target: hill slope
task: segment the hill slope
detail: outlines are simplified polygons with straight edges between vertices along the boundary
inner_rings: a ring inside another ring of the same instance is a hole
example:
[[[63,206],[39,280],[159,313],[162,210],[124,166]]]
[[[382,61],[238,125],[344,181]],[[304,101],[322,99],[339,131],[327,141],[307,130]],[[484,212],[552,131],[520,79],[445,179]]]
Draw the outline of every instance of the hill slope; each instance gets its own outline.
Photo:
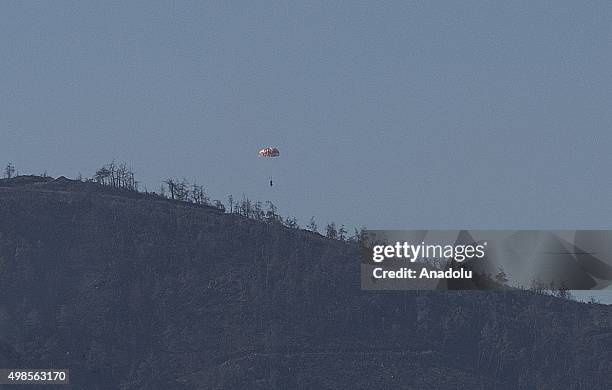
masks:
[[[612,307],[581,304],[526,293],[432,292],[361,292],[358,255],[355,246],[277,224],[256,222],[210,209],[63,179],[31,178],[0,182],[0,367],[70,367],[73,389],[121,389],[373,389],[400,388],[567,389],[612,388]]]

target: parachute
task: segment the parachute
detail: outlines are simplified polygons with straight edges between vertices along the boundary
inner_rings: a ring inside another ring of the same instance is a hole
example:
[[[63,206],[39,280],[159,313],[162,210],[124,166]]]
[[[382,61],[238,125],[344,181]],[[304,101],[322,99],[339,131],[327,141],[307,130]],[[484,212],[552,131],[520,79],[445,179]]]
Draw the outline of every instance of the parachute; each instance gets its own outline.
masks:
[[[273,147],[267,147],[262,149],[258,152],[259,156],[263,157],[267,157],[271,158],[274,157],[278,157],[280,154],[279,150],[277,148]]]
[[[275,147],[268,147],[261,149],[258,153],[260,157],[268,158],[272,158],[277,157],[280,155],[279,149]],[[271,188],[273,185],[273,181],[272,176],[270,176],[269,180],[269,184]]]

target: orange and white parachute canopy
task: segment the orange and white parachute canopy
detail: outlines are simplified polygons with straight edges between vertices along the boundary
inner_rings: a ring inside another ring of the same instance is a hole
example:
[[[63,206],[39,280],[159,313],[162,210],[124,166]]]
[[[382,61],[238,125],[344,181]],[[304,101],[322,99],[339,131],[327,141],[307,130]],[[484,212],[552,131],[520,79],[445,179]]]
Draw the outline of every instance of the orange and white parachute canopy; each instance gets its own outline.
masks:
[[[267,147],[262,149],[258,152],[259,156],[264,157],[278,157],[280,154],[279,150],[275,147]]]

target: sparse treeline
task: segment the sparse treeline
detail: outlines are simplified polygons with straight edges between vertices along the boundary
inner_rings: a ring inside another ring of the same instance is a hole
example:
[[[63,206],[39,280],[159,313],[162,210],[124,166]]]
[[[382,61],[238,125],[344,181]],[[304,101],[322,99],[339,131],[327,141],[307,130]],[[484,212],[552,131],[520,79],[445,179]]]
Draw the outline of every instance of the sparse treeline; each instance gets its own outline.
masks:
[[[542,282],[538,277],[531,282],[531,286],[527,289],[538,294],[545,295],[549,295],[564,299],[573,299],[573,297],[565,282],[556,283],[552,281],[549,283]]]
[[[9,162],[6,166],[3,172],[3,178],[10,179],[19,174],[16,173],[16,169],[13,164]]]
[[[284,217],[280,215],[276,206],[270,201],[253,201],[244,195],[241,200],[236,200],[233,195],[229,195],[226,204],[218,200],[211,200],[204,187],[196,183],[191,183],[186,178],[181,179],[170,177],[163,181],[156,195],[169,199],[214,207],[228,213],[239,215],[253,220],[279,223],[293,229],[302,229],[295,216]],[[123,163],[118,165],[114,161],[99,169],[94,177],[93,181],[105,185],[137,191],[137,183],[134,179],[134,173]],[[325,227],[324,235],[328,238],[337,240],[361,242],[365,237],[365,228],[355,229],[353,234],[349,235],[344,225],[337,226],[335,222],[330,222]],[[313,216],[303,229],[318,233],[318,227]],[[124,186],[123,177],[127,177],[136,185],[132,186]]]
[[[229,213],[241,215],[248,218],[260,221],[283,222],[283,218],[278,213],[277,207],[270,201],[266,201],[265,204],[259,201],[252,201],[244,195],[241,201],[235,203],[231,194],[228,198],[229,207],[228,210]]]
[[[102,185],[125,189],[133,191],[138,191],[138,183],[135,179],[133,171],[128,167],[126,163],[117,164],[113,161],[97,170],[93,177],[93,181]]]
[[[230,194],[228,197],[228,206],[226,210],[228,213],[241,215],[247,218],[259,221],[277,222],[294,229],[301,229],[296,217],[283,217],[279,214],[276,206],[270,200],[263,203],[259,201],[252,201],[243,195],[242,200],[238,201]],[[349,236],[347,230],[343,224],[338,229],[334,221],[326,225],[325,234],[327,238],[345,241],[358,242],[365,242],[365,226],[358,229],[354,229],[354,233]],[[316,233],[319,233],[317,224],[313,216],[311,217],[308,224],[303,229]]]
[[[283,217],[279,215],[277,207],[270,201],[263,202],[259,201],[252,201],[244,195],[241,201],[235,201],[233,195],[228,195],[228,206],[227,211],[232,214],[242,215],[247,218],[259,221],[263,221],[280,223],[290,228],[301,229],[295,217]]]
[[[236,200],[232,195],[228,195],[227,206],[221,200],[211,200],[204,187],[196,183],[191,183],[187,180],[170,177],[163,181],[158,192],[152,192],[157,196],[172,200],[214,207],[230,214],[234,214],[258,221],[262,221],[281,224],[292,229],[302,229],[295,216],[283,217],[279,214],[277,207],[270,201],[263,202],[251,200],[244,195],[240,201]],[[139,192],[139,184],[132,169],[125,163],[117,163],[113,161],[99,168],[91,178],[85,178],[79,175],[78,180],[97,183],[101,185],[130,191]],[[344,225],[337,226],[334,221],[326,224],[323,234],[328,238],[337,240],[357,242],[364,242],[365,236],[365,228],[355,229],[353,234],[349,235]],[[12,178],[18,175],[14,166],[10,162],[5,168],[3,174],[4,178]],[[319,234],[318,225],[312,216],[304,229]],[[145,189],[145,193],[150,193]]]
[[[210,200],[203,187],[195,183],[191,184],[185,179],[179,180],[175,178],[169,178],[164,180],[160,188],[160,195],[161,195],[170,199],[200,204],[210,205]]]
[[[164,180],[160,188],[159,196],[169,199],[196,204],[211,206],[221,210],[225,211],[225,205],[219,200],[211,200],[207,194],[203,186],[199,185],[196,183],[191,183],[185,179],[180,180],[175,178],[169,178]]]

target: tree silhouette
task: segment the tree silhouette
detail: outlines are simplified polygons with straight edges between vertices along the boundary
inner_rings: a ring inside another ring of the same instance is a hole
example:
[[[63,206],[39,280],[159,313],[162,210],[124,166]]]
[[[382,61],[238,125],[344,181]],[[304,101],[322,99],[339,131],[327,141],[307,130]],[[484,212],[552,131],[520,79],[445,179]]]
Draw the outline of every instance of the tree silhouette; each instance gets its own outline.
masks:
[[[224,212],[226,211],[225,205],[219,200],[214,200],[213,203],[214,207]]]
[[[250,200],[244,195],[240,203],[239,208],[239,213],[244,216],[248,218],[251,218],[253,213],[253,206]]]
[[[315,220],[314,216],[312,216],[307,226],[305,227],[309,230],[316,233],[318,232],[318,227],[315,221]]]
[[[265,214],[263,209],[262,204],[260,201],[258,201],[254,203],[253,208],[253,218],[260,221],[264,219]]]
[[[275,221],[279,219],[279,217],[277,211],[277,207],[270,201],[266,201],[266,206],[267,204],[268,209],[266,212],[265,216],[268,221]]]
[[[357,242],[358,244],[362,244],[366,242],[367,240],[367,235],[366,230],[368,230],[364,227],[362,227],[358,229],[354,227],[354,232],[353,236],[350,237],[350,241]]]
[[[338,237],[338,233],[336,229],[336,225],[335,222],[330,222],[332,223],[327,224],[326,229],[326,237],[332,239],[337,239]]]
[[[234,211],[234,206],[233,208],[234,202],[234,200],[232,195],[230,194],[228,197],[229,213],[233,213]]]
[[[346,238],[347,231],[343,223],[338,230],[338,239],[343,240],[343,242]]]
[[[210,204],[210,200],[205,191],[203,187],[195,183],[191,185],[191,190],[189,196],[189,200],[194,203],[199,204],[203,204],[207,205]]]
[[[167,178],[163,183],[167,185],[169,190],[171,199],[176,199],[177,185],[177,183],[175,179],[173,178]]]
[[[4,173],[4,177],[8,179],[10,179],[14,177],[16,172],[16,170],[13,164],[9,162],[5,168]]]
[[[110,185],[110,170],[105,166],[101,167],[103,168],[98,169],[94,175],[94,181],[100,184],[105,185]]]
[[[93,177],[93,181],[103,185],[130,190],[131,191],[138,191],[138,183],[135,179],[135,176],[132,170],[128,167],[126,163],[122,163],[118,165],[113,161],[97,170]]]

